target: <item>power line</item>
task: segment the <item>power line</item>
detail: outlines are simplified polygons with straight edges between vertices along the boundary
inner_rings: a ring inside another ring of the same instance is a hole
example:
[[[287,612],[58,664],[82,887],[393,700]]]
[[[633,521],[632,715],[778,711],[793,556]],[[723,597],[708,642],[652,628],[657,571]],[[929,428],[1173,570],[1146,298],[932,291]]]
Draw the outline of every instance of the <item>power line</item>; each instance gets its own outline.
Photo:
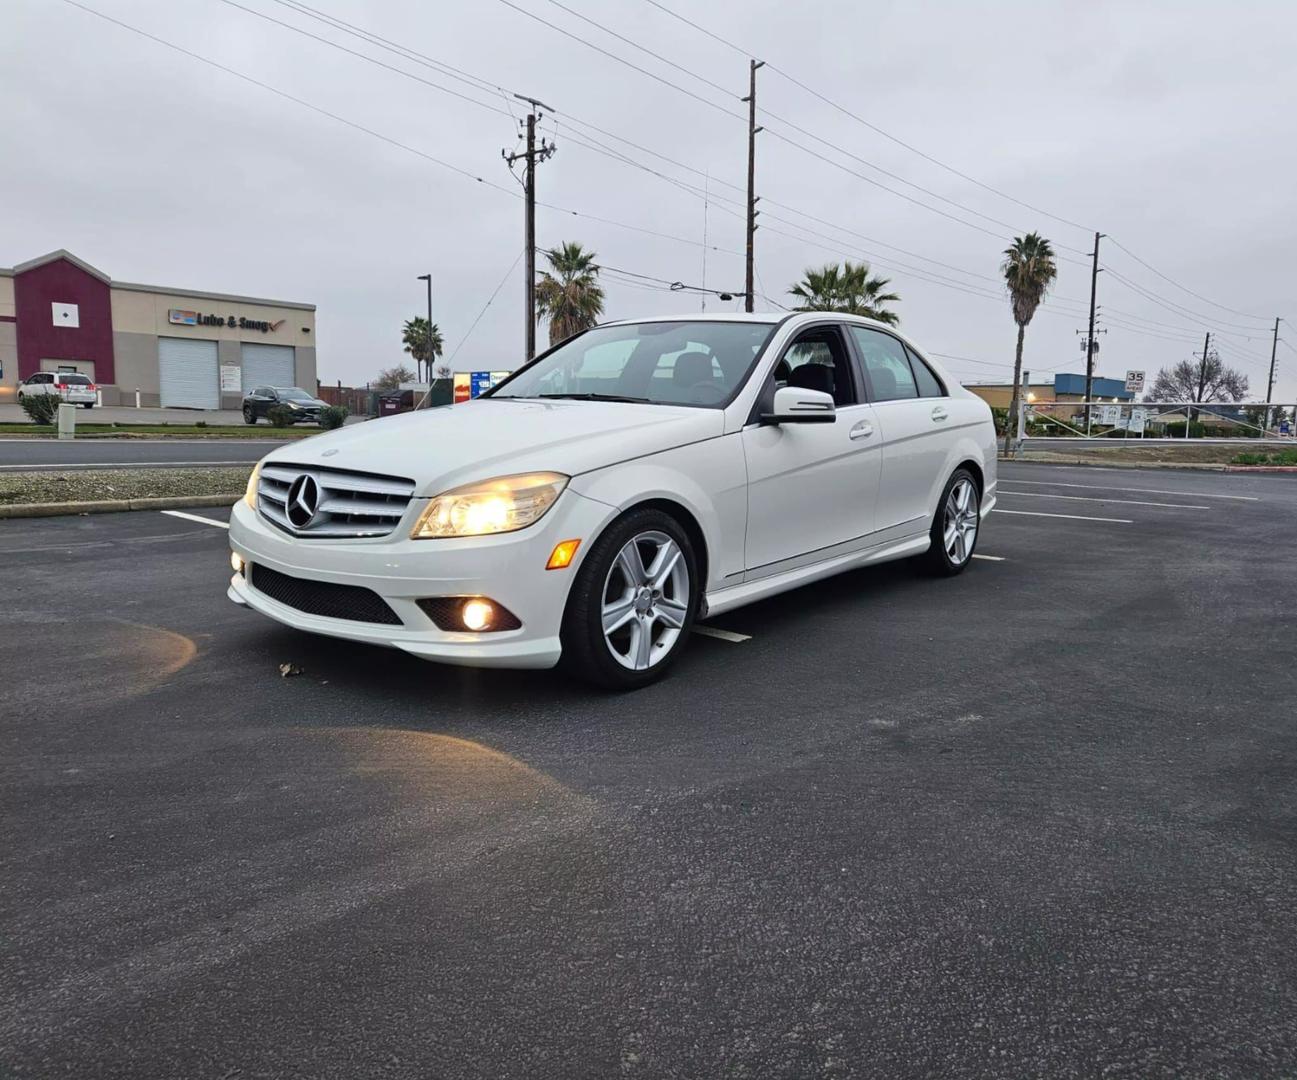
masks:
[[[508,270],[457,345],[446,362],[447,366],[453,363],[455,357],[472,334],[478,324],[514,272],[524,253],[521,249],[514,259]]]
[[[498,0],[502,4],[519,13],[636,71],[732,118],[743,120],[742,116],[729,110],[713,101],[685,88],[602,47],[579,36],[508,0]]]
[[[509,0],[498,0],[505,6],[587,47],[732,118],[743,119],[740,115],[712,101],[530,11]],[[790,121],[763,110],[764,115],[885,175],[974,216],[990,221],[1012,232],[1019,231],[1015,226],[984,214],[894,174]],[[845,166],[776,131],[768,129],[768,133],[819,160],[838,168],[852,176],[927,210],[1001,240],[1005,237],[940,209]],[[592,26],[630,44],[637,50],[662,61],[675,68],[680,66],[563,5],[557,5]]]
[[[1052,213],[1015,197],[969,175],[892,134],[848,109],[812,88],[775,64],[769,63],[770,68],[786,80],[833,108],[885,138],[950,173],[989,192],[1041,215],[1087,232],[1094,232],[1093,228]],[[651,6],[738,53],[747,56],[756,56],[655,0],[646,0]]]
[[[771,70],[813,97],[886,139],[946,171],[984,190],[1048,218],[1088,232],[1096,231],[1091,227],[1036,206],[984,182],[962,171],[887,131],[810,86],[773,62],[768,62]],[[1188,288],[1150,264],[1113,238],[1109,237],[1111,243],[1148,270],[1194,298],[1235,315],[1268,322],[1269,316],[1262,316],[1224,305]],[[656,0],[645,0],[648,4],[711,39],[744,56],[756,56],[751,53]]]
[[[1114,246],[1118,248],[1137,262],[1164,280],[1199,300],[1236,315],[1254,319],[1263,319],[1268,322],[1270,317],[1265,317],[1256,315],[1225,306],[1187,288],[1146,262],[1123,245],[1113,238],[1109,238]]]
[[[983,213],[888,170],[832,141],[825,139],[795,122],[777,114],[767,108],[762,108],[763,117],[777,122],[823,145],[828,146],[866,167],[933,198],[1014,232],[1023,232],[1019,227]],[[587,24],[676,70],[690,76],[727,95],[731,93],[727,88],[656,52],[557,0],[548,0],[548,2]],[[575,35],[568,35],[574,39],[595,48],[593,44]],[[673,83],[668,83],[678,89],[682,89]],[[781,72],[787,78],[792,78]]]
[[[416,51],[397,44],[332,16],[323,15],[299,0],[274,0],[280,5],[323,22],[330,26],[408,59],[421,63],[476,88],[480,87],[500,93],[507,104],[508,100],[506,88],[490,82],[463,70],[444,64]],[[360,59],[367,60],[386,70],[408,77],[421,84],[445,92],[496,114],[501,114],[501,109],[446,88],[440,84],[424,79],[404,70],[382,62],[366,54],[349,49],[337,43],[251,9],[232,0],[221,0],[229,5],[334,48]],[[705,194],[695,185],[688,184],[639,162],[582,132],[580,138],[567,135],[575,144],[596,153],[600,153],[629,166],[643,170],[699,198],[704,198]],[[701,175],[708,175],[699,170],[635,143],[613,132],[608,132],[588,122],[568,116],[569,122],[599,132],[644,152]],[[914,257],[972,276],[987,277],[974,272],[957,268],[933,259],[869,238],[864,238],[882,246],[899,250]],[[847,232],[853,231],[840,226],[836,226],[785,204],[777,203],[771,200],[771,204],[781,206],[793,213],[816,220]],[[683,238],[653,232],[649,230],[639,230],[647,233],[679,241]],[[741,190],[738,186],[722,180],[717,181],[736,190]],[[732,215],[736,212],[723,206],[719,208]],[[725,201],[722,196],[712,195],[719,202]],[[572,11],[564,5],[557,4],[565,10]],[[900,197],[909,198],[903,193],[897,193]],[[712,250],[724,250],[713,246]],[[861,177],[871,183],[868,177]],[[885,190],[892,191],[883,184]],[[940,213],[936,208],[928,208]],[[926,207],[924,203],[917,204]]]
[[[1105,264],[1103,268],[1111,277],[1151,302],[1185,317],[1205,328],[1216,330],[1219,325],[1246,332],[1242,334],[1231,334],[1227,336],[1242,336],[1249,340],[1262,337],[1256,329],[1238,324],[1213,322],[1209,322],[1199,318],[1196,312],[1158,295],[1129,279]]]
[[[468,179],[514,198],[522,199],[521,193],[494,182],[387,135],[295,96],[274,86],[86,5],[78,0],[62,0],[67,4],[257,87],[318,114],[438,165]],[[699,241],[553,204],[538,201],[537,205],[554,212],[696,247],[702,246]]]

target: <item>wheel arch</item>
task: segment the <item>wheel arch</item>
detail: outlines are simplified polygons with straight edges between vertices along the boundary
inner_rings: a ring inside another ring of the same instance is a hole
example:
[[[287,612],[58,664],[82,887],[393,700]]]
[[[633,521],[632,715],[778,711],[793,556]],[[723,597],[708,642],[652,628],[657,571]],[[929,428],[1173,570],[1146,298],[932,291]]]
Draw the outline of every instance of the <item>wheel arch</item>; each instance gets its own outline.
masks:
[[[979,498],[985,493],[985,475],[980,462],[968,456],[957,463],[952,473],[962,467],[971,473],[977,485]]]

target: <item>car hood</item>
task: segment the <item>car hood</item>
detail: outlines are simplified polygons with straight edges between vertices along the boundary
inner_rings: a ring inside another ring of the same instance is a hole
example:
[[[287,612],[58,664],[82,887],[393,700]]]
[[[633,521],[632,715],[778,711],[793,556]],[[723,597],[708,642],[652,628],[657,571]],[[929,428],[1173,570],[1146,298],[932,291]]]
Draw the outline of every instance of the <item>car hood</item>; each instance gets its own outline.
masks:
[[[353,425],[276,449],[265,460],[279,463],[336,468],[414,479],[416,496],[433,496],[452,487],[505,475],[535,471],[556,471],[572,476],[621,461],[722,434],[725,418],[722,410],[628,403],[489,398],[414,412]]]

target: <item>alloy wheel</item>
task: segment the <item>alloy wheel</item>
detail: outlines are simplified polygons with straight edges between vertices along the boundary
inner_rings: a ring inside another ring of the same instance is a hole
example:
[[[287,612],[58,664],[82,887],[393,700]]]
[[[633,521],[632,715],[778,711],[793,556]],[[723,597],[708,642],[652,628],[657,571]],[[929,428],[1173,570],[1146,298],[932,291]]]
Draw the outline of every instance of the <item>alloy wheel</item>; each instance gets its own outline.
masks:
[[[967,561],[973,550],[979,523],[979,502],[976,490],[971,480],[961,477],[951,489],[945,503],[943,522],[943,539],[946,553],[953,565],[961,565]]]
[[[601,611],[604,640],[611,654],[623,667],[637,671],[648,670],[670,654],[688,618],[690,599],[690,581],[687,561],[678,543],[664,532],[647,531],[630,538],[614,559],[604,582]]]

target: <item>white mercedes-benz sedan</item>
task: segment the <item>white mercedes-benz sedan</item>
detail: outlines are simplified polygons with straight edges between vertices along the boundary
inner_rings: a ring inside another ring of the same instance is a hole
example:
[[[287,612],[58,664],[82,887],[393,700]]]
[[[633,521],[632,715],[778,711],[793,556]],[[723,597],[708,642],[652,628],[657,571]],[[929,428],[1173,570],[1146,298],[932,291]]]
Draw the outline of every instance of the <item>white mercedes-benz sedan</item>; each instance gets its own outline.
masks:
[[[567,666],[604,687],[632,688],[657,679],[680,653],[695,621],[866,564],[920,555],[938,576],[966,569],[996,492],[996,445],[991,411],[893,328],[856,316],[809,314],[670,317],[597,326],[558,345],[476,400],[348,427],[275,450],[258,465],[231,517],[231,599],[295,628],[395,648],[438,662],[509,667]]]

